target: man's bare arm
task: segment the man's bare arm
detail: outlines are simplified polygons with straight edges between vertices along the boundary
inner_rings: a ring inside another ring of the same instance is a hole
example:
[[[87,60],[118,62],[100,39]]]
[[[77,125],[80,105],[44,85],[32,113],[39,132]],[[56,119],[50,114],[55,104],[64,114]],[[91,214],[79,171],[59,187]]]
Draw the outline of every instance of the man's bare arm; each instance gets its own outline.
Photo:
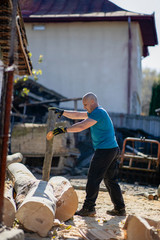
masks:
[[[74,111],[64,110],[63,115],[64,116],[71,119],[87,119],[88,117],[87,112]]]
[[[88,118],[80,122],[74,124],[70,127],[67,127],[67,132],[80,132],[84,130],[89,128],[97,123],[97,121],[90,118]]]

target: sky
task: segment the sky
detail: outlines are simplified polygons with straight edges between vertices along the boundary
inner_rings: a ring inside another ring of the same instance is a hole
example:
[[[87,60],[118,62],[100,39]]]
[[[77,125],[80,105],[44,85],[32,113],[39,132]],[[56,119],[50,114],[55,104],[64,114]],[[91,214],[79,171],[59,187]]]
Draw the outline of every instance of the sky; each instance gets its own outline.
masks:
[[[139,13],[150,14],[155,13],[155,20],[157,33],[158,41],[158,45],[151,47],[147,48],[149,49],[149,56],[143,58],[142,63],[142,68],[149,68],[153,70],[156,70],[159,74],[160,72],[160,0],[110,0],[110,1],[123,8],[127,10]]]

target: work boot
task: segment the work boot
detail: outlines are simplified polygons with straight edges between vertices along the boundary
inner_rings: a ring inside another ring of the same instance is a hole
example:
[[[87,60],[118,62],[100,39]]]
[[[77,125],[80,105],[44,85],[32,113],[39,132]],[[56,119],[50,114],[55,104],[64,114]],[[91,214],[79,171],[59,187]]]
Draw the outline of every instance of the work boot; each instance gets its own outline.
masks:
[[[84,216],[89,216],[90,217],[95,215],[96,213],[95,208],[94,207],[89,209],[88,208],[84,208],[83,206],[83,208],[75,213],[75,215]]]
[[[126,213],[125,208],[121,208],[123,209],[115,210],[117,209],[108,210],[106,213],[113,216],[126,216]]]

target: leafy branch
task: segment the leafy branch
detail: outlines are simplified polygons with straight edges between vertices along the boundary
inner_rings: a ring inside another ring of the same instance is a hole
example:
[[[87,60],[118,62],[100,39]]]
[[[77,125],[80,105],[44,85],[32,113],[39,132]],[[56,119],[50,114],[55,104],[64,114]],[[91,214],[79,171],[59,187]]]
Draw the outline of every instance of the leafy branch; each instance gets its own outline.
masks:
[[[41,75],[42,75],[42,70],[40,69],[32,69],[32,75],[35,81],[39,80],[38,79],[38,76]],[[21,78],[17,77],[14,81],[15,85],[19,80],[26,81],[27,81],[29,77],[28,75],[25,75]],[[24,97],[26,94],[27,96],[30,90],[27,88],[23,88],[21,91],[21,96],[22,96]],[[38,62],[40,65],[43,61],[43,55],[40,55],[38,61]],[[28,55],[31,59],[32,56],[32,53],[30,52],[29,51]]]

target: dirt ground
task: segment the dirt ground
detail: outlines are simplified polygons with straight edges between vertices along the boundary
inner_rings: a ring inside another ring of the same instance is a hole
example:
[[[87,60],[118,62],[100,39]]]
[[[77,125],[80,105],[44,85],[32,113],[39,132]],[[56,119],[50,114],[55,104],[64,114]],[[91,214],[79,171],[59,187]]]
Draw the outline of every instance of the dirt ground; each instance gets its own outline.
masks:
[[[96,217],[89,217],[73,216],[73,218],[64,223],[62,222],[55,221],[54,226],[51,230],[48,237],[44,238],[39,237],[36,233],[25,233],[25,240],[37,240],[66,239],[70,240],[79,239],[88,239],[83,236],[90,230],[97,235],[98,235],[100,240],[107,239],[124,239],[124,233],[122,229],[124,225],[127,216],[123,217],[115,216],[115,217],[107,215],[106,211],[113,208],[108,192],[106,192],[103,183],[101,186],[98,198],[96,202]],[[124,198],[126,206],[127,215],[137,215],[145,218],[149,218],[153,220],[160,221],[160,198],[157,200],[149,200],[142,195],[143,192],[155,191],[155,193],[158,189],[150,186],[139,186],[137,183],[133,184],[120,183]],[[78,210],[82,207],[83,202],[85,198],[85,190],[86,178],[80,179],[70,179],[71,184],[73,185],[77,193],[79,201]],[[87,238],[95,240],[99,238]]]

